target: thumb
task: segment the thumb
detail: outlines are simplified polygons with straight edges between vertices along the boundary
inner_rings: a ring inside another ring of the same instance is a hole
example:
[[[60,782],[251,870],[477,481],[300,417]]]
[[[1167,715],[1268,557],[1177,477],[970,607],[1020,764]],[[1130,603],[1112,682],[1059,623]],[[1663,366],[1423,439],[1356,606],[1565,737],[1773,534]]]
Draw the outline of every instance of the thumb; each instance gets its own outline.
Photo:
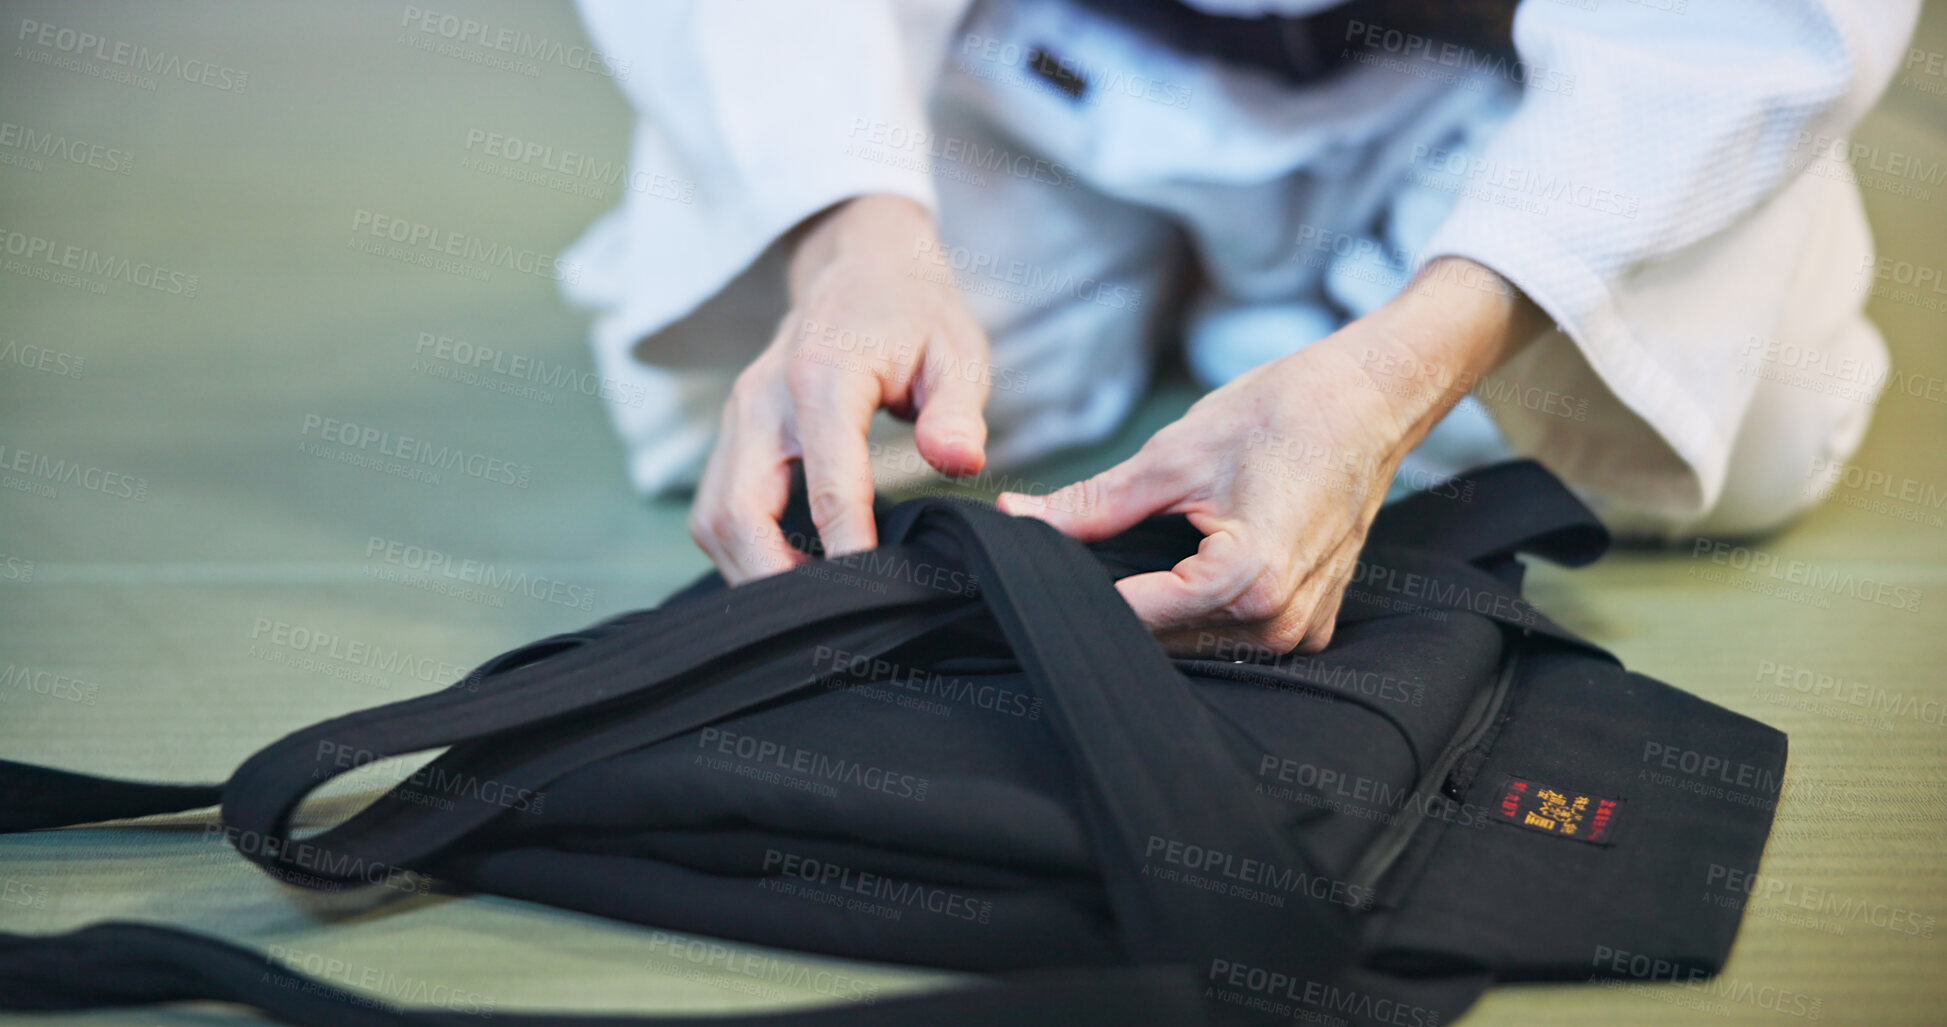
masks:
[[[1041,496],[1005,491],[996,500],[1002,513],[1040,518],[1062,532],[1082,541],[1093,541],[1120,533],[1151,515],[1165,510],[1184,498],[1188,489],[1147,452],[1140,453],[1096,476]]]
[[[922,368],[921,394],[925,397],[915,423],[915,441],[922,456],[942,473],[957,476],[972,474],[981,470],[985,463],[984,444],[988,435],[983,410],[987,397],[987,386],[978,375],[960,373],[946,361],[929,361]]]

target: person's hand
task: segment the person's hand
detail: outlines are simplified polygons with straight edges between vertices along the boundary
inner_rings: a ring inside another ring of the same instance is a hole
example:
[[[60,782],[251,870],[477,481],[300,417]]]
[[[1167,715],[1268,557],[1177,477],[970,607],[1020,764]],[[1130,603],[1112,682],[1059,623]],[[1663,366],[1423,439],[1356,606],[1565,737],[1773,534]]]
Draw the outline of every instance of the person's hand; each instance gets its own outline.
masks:
[[[1004,512],[1041,518],[1084,542],[1111,536],[1154,514],[1182,513],[1205,535],[1197,553],[1167,571],[1132,575],[1117,583],[1132,608],[1171,651],[1194,652],[1218,638],[1275,652],[1316,652],[1326,646],[1363,541],[1401,459],[1477,380],[1543,324],[1533,304],[1488,269],[1458,258],[1440,258],[1387,306],[1297,353],[1261,366],[1203,397],[1181,419],[1159,431],[1130,459],[1092,478],[1041,497],[1004,492],[998,501]]]
[[[901,197],[862,196],[833,208],[803,231],[789,270],[790,309],[769,346],[738,376],[722,415],[721,432],[702,476],[688,522],[691,536],[732,584],[786,570],[805,557],[787,542],[778,523],[788,498],[792,462],[802,460],[811,512],[827,554],[838,556],[876,546],[867,429],[876,409],[913,419],[920,455],[946,475],[977,473],[984,465],[987,338],[960,300],[951,271],[936,258],[940,251],[935,229],[925,208]]]

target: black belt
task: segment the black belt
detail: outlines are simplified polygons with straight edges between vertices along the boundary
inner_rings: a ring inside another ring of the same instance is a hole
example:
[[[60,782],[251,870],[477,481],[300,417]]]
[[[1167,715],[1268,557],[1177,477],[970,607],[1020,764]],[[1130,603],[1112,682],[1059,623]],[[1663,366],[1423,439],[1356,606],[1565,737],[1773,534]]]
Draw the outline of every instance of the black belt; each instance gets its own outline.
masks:
[[[1321,81],[1362,53],[1376,48],[1403,49],[1407,37],[1460,45],[1503,60],[1513,60],[1511,29],[1516,0],[1353,0],[1304,17],[1277,16],[1237,17],[1204,13],[1178,0],[1073,0],[1077,4],[1126,25],[1151,40],[1183,54],[1214,59],[1230,65],[1259,69],[1292,84],[1307,85]],[[1061,60],[1056,45],[1038,46],[1031,67],[1072,97],[1080,98],[1087,90],[1086,71]]]

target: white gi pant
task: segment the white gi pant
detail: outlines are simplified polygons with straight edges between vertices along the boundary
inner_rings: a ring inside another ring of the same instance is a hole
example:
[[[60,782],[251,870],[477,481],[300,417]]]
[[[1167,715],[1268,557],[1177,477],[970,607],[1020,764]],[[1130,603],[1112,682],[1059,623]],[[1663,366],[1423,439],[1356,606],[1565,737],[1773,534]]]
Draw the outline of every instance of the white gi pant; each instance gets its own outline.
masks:
[[[952,276],[992,342],[989,463],[995,473],[1114,432],[1145,389],[1155,345],[1181,337],[1192,370],[1211,386],[1310,343],[1379,306],[1406,282],[1459,195],[1486,190],[1543,218],[1551,200],[1483,181],[1472,159],[1513,111],[1521,89],[1504,74],[1356,66],[1306,88],[1173,53],[1092,12],[1049,1],[976,4],[952,39],[922,127],[858,119],[843,145],[856,160],[887,165],[930,163],[943,244],[933,267]],[[1883,382],[1888,358],[1878,333],[1862,314],[1873,254],[1856,187],[1834,176],[1800,174],[1728,228],[1608,283],[1617,316],[1655,373],[1551,329],[1478,387],[1401,470],[1415,482],[1514,454],[1534,455],[1569,480],[1618,531],[1636,536],[1739,535],[1773,528],[1822,498],[1831,476],[1814,472],[1849,457],[1863,437],[1879,387],[1828,388],[1805,382],[1806,357],[1855,369],[1848,382]],[[784,253],[777,245],[685,317],[639,338],[596,331],[600,371],[643,388],[648,402],[613,410],[639,489],[653,493],[693,483],[708,452],[731,378],[770,338],[785,307],[778,284]],[[1659,482],[1688,473],[1668,441],[1674,422],[1654,409],[1657,388],[1716,389],[1729,346],[1751,395],[1722,459],[1721,488],[1701,503],[1641,502],[1636,480]],[[618,214],[597,224],[570,255],[586,269],[571,298],[598,311],[624,305],[629,248],[644,246]],[[1088,84],[1072,99],[1029,67],[1037,46],[1076,69]],[[875,474],[892,481],[918,461],[878,428]]]

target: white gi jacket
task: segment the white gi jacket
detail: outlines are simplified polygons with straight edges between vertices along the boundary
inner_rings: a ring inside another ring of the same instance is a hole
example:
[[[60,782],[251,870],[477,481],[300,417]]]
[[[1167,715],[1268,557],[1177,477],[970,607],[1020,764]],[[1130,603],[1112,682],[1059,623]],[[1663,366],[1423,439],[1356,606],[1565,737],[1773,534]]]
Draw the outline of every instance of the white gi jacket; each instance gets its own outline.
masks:
[[[567,296],[592,312],[599,371],[645,389],[645,402],[610,407],[638,489],[651,494],[695,480],[732,374],[769,339],[783,310],[779,236],[835,201],[875,191],[907,196],[935,210],[944,236],[940,267],[954,275],[996,347],[990,460],[1001,469],[1113,430],[1146,383],[1145,345],[1172,326],[1164,302],[1193,260],[1203,281],[1186,336],[1192,368],[1212,384],[1308,343],[1380,304],[1429,258],[1467,256],[1519,285],[1558,325],[1476,390],[1507,448],[1541,459],[1625,530],[1738,532],[1771,526],[1823,494],[1816,468],[1848,457],[1863,435],[1887,365],[1883,343],[1861,310],[1874,265],[1855,186],[1820,167],[1889,80],[1918,11],[1914,0],[1602,0],[1526,0],[1517,11],[1514,64],[1417,38],[1405,27],[1352,25],[1342,43],[1351,66],[1304,88],[1172,50],[1066,0],[744,0],[740,3],[580,1],[598,48],[631,68],[622,86],[640,114],[632,150],[635,180],[676,181],[680,189],[634,191],[575,246],[584,274]],[[1194,0],[1212,13],[1306,13],[1325,0]],[[1031,69],[1039,47],[1088,83],[1077,99]],[[1806,353],[1847,370],[1849,389],[1804,383]]]

